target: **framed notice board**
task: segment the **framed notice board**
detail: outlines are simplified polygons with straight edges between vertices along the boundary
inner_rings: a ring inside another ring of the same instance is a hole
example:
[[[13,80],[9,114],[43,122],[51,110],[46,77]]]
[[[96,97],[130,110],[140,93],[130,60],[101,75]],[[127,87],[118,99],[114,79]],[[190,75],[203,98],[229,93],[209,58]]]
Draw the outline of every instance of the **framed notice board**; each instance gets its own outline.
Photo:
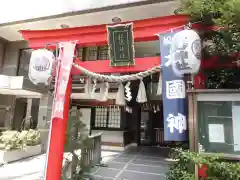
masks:
[[[109,26],[107,26],[107,30],[108,34],[107,33],[108,39],[109,54],[110,64],[112,66],[131,66],[135,65],[135,55],[134,44],[133,29],[133,25],[134,24],[130,23],[128,24],[124,24]]]

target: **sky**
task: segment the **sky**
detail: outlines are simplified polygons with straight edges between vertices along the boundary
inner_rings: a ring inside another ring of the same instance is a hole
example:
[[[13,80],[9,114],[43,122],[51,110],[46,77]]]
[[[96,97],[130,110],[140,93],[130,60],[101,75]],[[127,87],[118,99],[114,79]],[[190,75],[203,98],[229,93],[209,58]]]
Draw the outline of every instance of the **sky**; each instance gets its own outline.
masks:
[[[129,2],[144,1],[142,0],[2,0],[0,8],[0,24],[17,21],[48,16],[60,14],[68,12],[71,12],[83,10],[99,7],[107,6],[108,5],[121,4]]]

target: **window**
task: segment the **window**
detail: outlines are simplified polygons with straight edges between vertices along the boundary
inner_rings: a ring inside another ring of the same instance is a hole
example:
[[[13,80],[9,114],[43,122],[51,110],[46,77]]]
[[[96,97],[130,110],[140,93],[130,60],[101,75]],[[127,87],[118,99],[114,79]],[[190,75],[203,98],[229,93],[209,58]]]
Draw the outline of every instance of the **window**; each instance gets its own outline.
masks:
[[[227,100],[226,97],[230,97],[238,94],[224,94],[217,96],[211,98],[209,93],[208,98],[203,97],[202,101],[198,101],[198,122],[199,144],[199,151],[204,152],[220,153],[233,154],[240,155],[240,101],[239,96],[236,101],[232,100]]]
[[[101,60],[105,60],[109,59],[108,54],[108,46],[103,46],[87,47],[78,47],[77,45],[76,52],[76,56],[81,59],[79,60],[86,61],[90,61]]]
[[[105,127],[106,129],[107,125],[108,113],[108,108],[104,107],[96,107],[95,110],[95,127]]]
[[[120,108],[115,106],[116,107],[112,107],[108,108],[109,112],[108,125],[109,128],[120,128],[121,126],[121,112]]]
[[[76,46],[76,55],[81,61],[83,58],[83,51],[84,49],[78,46]]]
[[[97,60],[98,47],[87,47],[86,49],[86,53],[84,58],[86,59],[84,60],[90,61],[91,60],[92,61]]]
[[[108,52],[108,46],[103,46],[99,47],[98,59],[101,60],[108,60],[109,59]]]
[[[18,76],[23,76],[27,77],[28,75],[29,66],[31,55],[32,49],[23,49],[21,50],[20,51],[19,65],[18,70]]]
[[[93,123],[93,127],[96,129],[107,128],[117,129],[121,129],[122,127],[122,111],[123,111],[121,107],[117,106],[109,106],[107,107],[101,106],[93,109],[94,114],[93,112],[92,116],[93,115],[92,119]]]

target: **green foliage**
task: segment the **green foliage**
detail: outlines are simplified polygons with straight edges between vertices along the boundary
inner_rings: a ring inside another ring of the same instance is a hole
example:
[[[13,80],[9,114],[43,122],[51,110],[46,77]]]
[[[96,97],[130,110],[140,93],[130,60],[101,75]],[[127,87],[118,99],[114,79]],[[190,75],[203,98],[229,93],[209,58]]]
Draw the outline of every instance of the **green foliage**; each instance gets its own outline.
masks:
[[[211,155],[211,156],[187,151],[183,151],[180,149],[175,149],[172,154],[172,158],[176,160],[171,166],[170,169],[169,173],[167,175],[167,179],[170,180],[195,180],[195,167],[196,163],[198,165],[203,164],[207,165],[207,172],[208,178],[207,176],[206,180],[240,180],[240,164],[238,163],[223,161],[220,154],[215,155]]]
[[[213,50],[209,53],[213,54],[228,55],[240,51],[240,1],[238,0],[182,0],[181,7],[178,12],[191,15],[192,21],[200,20],[207,25],[214,25],[222,28],[212,33],[211,39],[214,44],[214,49],[210,48],[206,48]]]
[[[225,68],[223,69],[209,70],[205,70],[204,73],[207,77],[207,88],[210,89],[240,89],[240,83],[239,79],[240,73],[240,69],[238,68]]]
[[[41,143],[40,140],[40,132],[36,130],[30,129],[27,131],[23,131],[20,133],[20,137],[23,133],[24,134],[22,139],[26,146],[33,146],[37,145]]]
[[[24,131],[20,132],[16,131],[4,131],[0,137],[0,149],[5,149],[3,150],[9,151],[17,149],[23,149],[27,146],[32,146],[40,144],[40,134],[38,131],[30,129],[29,131]]]

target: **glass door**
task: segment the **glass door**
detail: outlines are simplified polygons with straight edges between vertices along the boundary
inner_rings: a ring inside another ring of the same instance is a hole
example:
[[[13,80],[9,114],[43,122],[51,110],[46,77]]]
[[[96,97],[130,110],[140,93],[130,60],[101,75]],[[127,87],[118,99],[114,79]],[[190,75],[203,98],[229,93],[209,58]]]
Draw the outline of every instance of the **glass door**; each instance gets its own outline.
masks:
[[[200,152],[221,153],[237,155],[240,155],[240,142],[239,138],[240,134],[239,132],[240,124],[240,94],[236,93],[230,94],[224,93],[226,94],[213,94],[207,93],[209,94],[200,94],[197,96],[198,104],[198,124],[199,150]]]

